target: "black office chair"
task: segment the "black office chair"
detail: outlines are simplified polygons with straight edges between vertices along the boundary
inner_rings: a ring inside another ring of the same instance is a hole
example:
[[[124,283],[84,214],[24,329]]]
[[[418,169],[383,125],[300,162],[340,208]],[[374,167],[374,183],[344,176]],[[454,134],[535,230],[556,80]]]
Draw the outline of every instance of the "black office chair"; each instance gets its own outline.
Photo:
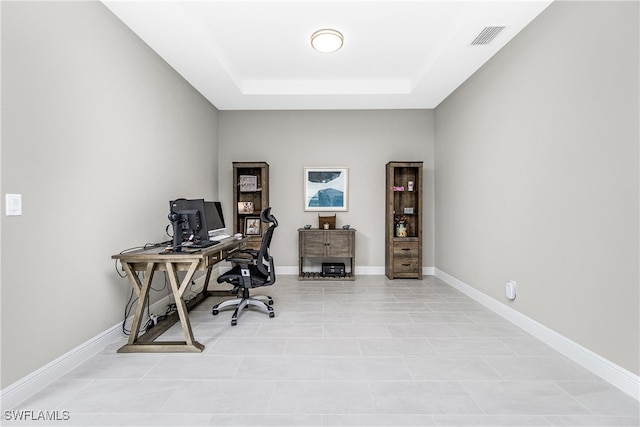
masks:
[[[218,277],[218,283],[226,282],[232,284],[237,292],[242,292],[241,296],[216,304],[212,309],[212,314],[216,315],[224,308],[232,306],[236,307],[231,320],[231,325],[236,325],[239,313],[244,309],[253,306],[266,310],[270,318],[276,316],[272,306],[273,300],[270,296],[264,295],[250,296],[249,289],[258,287],[274,285],[276,278],[273,260],[269,253],[270,245],[274,229],[278,226],[277,220],[271,213],[270,207],[262,211],[260,215],[261,221],[269,224],[264,234],[261,245],[259,250],[244,250],[240,251],[250,257],[231,257],[226,259],[234,264],[231,270]]]

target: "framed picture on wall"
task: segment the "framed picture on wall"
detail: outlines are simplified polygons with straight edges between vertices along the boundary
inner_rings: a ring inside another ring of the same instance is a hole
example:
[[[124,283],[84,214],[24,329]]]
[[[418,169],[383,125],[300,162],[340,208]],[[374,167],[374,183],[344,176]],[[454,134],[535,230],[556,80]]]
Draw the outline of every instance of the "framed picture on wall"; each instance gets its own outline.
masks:
[[[245,235],[250,236],[257,236],[261,235],[261,221],[259,217],[247,217],[245,221]]]
[[[304,211],[348,211],[348,168],[344,167],[304,167]]]

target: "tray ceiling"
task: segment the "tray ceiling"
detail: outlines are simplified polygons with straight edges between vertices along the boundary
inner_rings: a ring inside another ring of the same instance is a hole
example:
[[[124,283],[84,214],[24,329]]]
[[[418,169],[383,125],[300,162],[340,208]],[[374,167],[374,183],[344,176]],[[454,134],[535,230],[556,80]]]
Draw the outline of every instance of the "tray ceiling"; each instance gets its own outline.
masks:
[[[204,96],[220,110],[377,109],[434,108],[466,80],[549,5],[552,0],[529,1],[513,0],[491,1],[342,1],[336,0],[314,1],[221,0],[173,1],[142,0],[138,1],[102,1],[109,9]],[[315,51],[310,44],[310,35],[322,27],[336,29],[344,35],[344,45],[338,52],[328,54]]]

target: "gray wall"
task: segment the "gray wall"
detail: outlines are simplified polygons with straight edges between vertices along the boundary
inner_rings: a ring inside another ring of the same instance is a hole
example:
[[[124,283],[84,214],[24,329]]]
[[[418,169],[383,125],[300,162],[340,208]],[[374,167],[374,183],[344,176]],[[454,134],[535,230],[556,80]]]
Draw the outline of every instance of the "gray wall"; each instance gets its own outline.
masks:
[[[555,2],[436,110],[436,267],[504,303],[505,282],[516,280],[519,294],[511,307],[634,373],[639,373],[639,122],[639,35],[637,2]]]
[[[318,225],[317,212],[304,212],[303,192],[304,167],[345,166],[349,168],[349,196],[347,212],[337,212],[337,227],[347,223],[356,229],[356,272],[384,274],[385,163],[392,160],[424,161],[425,198],[423,267],[433,267],[434,242],[433,221],[433,156],[434,139],[433,110],[378,110],[366,111],[220,111],[220,139],[219,192],[222,200],[232,200],[232,161],[266,161],[270,166],[270,203],[280,225],[273,238],[273,254],[280,269],[297,274],[298,228],[306,224]],[[227,217],[231,219],[231,205],[226,203]]]
[[[217,110],[212,106],[117,19],[99,2],[2,2],[2,192],[23,194],[23,216],[2,217],[2,383],[3,388],[122,321],[124,305],[131,290],[129,282],[117,276],[111,255],[130,247],[168,239],[164,233],[169,200],[179,196],[217,198]],[[187,173],[190,167],[197,168],[198,173]]]

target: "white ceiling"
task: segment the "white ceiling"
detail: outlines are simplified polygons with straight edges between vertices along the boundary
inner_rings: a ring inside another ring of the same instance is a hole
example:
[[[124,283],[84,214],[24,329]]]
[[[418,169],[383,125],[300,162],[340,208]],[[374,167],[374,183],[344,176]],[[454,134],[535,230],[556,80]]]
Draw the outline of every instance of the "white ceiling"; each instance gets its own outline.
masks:
[[[384,0],[223,0],[171,1],[161,0],[113,1],[103,0],[105,5],[213,104],[220,110],[385,109],[434,108],[467,79],[550,4],[553,0],[499,0],[495,1],[417,0],[410,1]],[[331,54],[317,52],[310,45],[310,34],[321,28],[334,28],[344,35],[343,49]],[[488,45],[470,45],[485,27],[507,27]]]

